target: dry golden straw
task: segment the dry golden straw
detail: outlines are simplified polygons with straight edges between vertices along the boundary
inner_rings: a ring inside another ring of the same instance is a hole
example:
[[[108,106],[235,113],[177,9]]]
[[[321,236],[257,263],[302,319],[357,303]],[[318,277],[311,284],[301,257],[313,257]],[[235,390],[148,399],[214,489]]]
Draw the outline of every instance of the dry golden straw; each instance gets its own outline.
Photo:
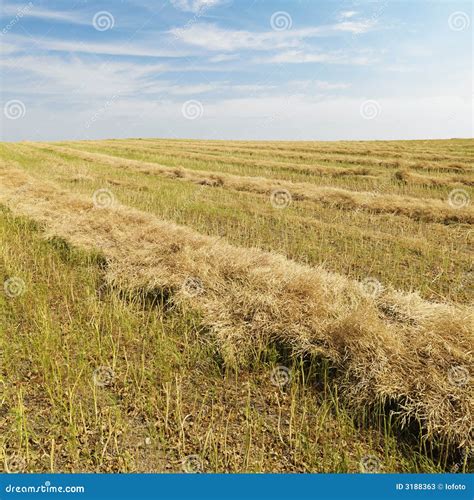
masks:
[[[402,293],[389,288],[369,289],[340,275],[293,262],[280,255],[253,249],[239,248],[131,208],[119,205],[101,209],[94,206],[92,200],[31,177],[16,169],[0,166],[0,201],[16,213],[28,216],[42,224],[47,234],[61,237],[80,247],[102,251],[108,262],[107,278],[111,284],[123,290],[170,295],[177,306],[192,308],[199,312],[228,365],[244,365],[260,347],[280,342],[294,353],[327,360],[333,368],[333,381],[347,405],[357,410],[388,404],[397,411],[402,423],[415,420],[420,423],[426,438],[438,438],[451,445],[466,447],[473,446],[473,398],[471,380],[459,383],[449,375],[458,366],[472,374],[473,311],[467,307],[427,302],[414,293]],[[188,293],[183,285],[189,278],[200,282],[199,293]]]
[[[260,177],[250,177],[180,168],[171,167],[154,163],[122,158],[104,154],[86,152],[71,148],[39,143],[27,143],[34,147],[70,154],[87,161],[91,161],[118,167],[127,168],[150,175],[155,174],[206,185],[269,195],[276,189],[283,189],[288,190],[294,200],[307,200],[324,204],[347,210],[361,209],[377,213],[391,213],[405,216],[418,220],[429,222],[452,223],[457,222],[469,224],[474,224],[474,209],[468,206],[464,208],[453,208],[445,201],[433,199],[426,199],[395,195],[353,191],[346,189],[322,186],[317,186],[307,183],[276,180]]]

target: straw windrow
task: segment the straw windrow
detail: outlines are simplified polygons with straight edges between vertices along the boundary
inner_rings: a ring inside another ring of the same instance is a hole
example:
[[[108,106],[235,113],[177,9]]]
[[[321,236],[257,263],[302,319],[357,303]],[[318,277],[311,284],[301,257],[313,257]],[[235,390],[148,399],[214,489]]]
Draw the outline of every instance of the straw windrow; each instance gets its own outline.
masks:
[[[387,404],[398,414],[401,422],[418,421],[426,438],[438,438],[451,445],[466,448],[472,446],[473,397],[470,384],[454,384],[449,372],[456,367],[472,367],[473,311],[466,307],[427,302],[415,294],[402,293],[388,288],[373,296],[366,293],[361,285],[340,275],[292,262],[281,255],[237,247],[125,206],[97,209],[90,200],[29,176],[18,170],[2,167],[0,171],[0,200],[16,213],[30,217],[42,224],[48,235],[59,236],[78,246],[101,251],[108,260],[107,278],[111,284],[123,290],[170,295],[175,305],[192,308],[199,312],[203,323],[210,331],[228,365],[245,365],[260,346],[281,343],[293,353],[327,360],[333,368],[333,381],[347,405],[357,410]],[[199,294],[188,294],[182,284],[191,279],[200,282]]]
[[[31,143],[32,146],[67,154],[72,154],[76,157],[81,159],[134,170],[152,175],[159,175],[199,184],[267,195],[278,189],[286,189],[294,200],[308,200],[346,210],[360,209],[375,213],[387,213],[404,215],[413,219],[429,222],[474,224],[474,211],[471,207],[459,208],[453,208],[445,201],[434,199],[424,199],[405,196],[354,191],[345,189],[325,186],[317,186],[307,183],[276,180],[260,177],[248,177],[229,174],[200,171],[183,168],[175,168],[160,164],[117,157],[100,153],[91,153],[71,148],[47,144]]]

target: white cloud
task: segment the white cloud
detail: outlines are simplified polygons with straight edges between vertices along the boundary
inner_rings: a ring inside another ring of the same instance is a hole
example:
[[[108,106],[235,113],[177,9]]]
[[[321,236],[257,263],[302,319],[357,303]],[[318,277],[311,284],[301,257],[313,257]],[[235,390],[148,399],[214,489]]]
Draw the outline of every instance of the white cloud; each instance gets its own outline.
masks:
[[[368,55],[364,52],[360,53],[353,53],[337,51],[329,52],[325,53],[321,52],[306,52],[303,50],[292,50],[290,51],[285,51],[265,59],[260,59],[254,62],[267,63],[296,64],[309,63],[319,63],[334,64],[355,65],[362,66],[376,63],[377,59],[373,55]]]
[[[0,45],[0,53],[2,56],[6,56],[14,53],[18,51],[18,49],[16,45],[7,43],[2,40],[2,42]]]
[[[214,63],[226,62],[238,59],[239,57],[238,55],[234,54],[220,54],[209,58],[209,62]]]
[[[348,19],[353,17],[358,13],[355,11],[343,11],[339,13],[339,18],[346,19]]]
[[[8,140],[23,138],[36,139],[85,138],[148,136],[254,139],[342,139],[471,136],[471,71],[458,74],[451,69],[441,78],[436,70],[416,59],[436,48],[407,40],[401,55],[401,47],[364,45],[362,36],[353,44],[351,34],[365,33],[378,28],[375,20],[360,20],[360,13],[348,10],[339,14],[334,24],[301,28],[297,25],[286,31],[239,29],[225,29],[217,25],[196,22],[205,9],[222,4],[222,0],[173,0],[176,8],[197,14],[182,29],[170,29],[163,19],[130,37],[118,32],[102,36],[90,28],[44,32],[36,40],[9,30],[2,40],[2,90],[4,99],[20,98],[26,105],[28,119],[9,123],[1,138]],[[55,27],[57,22],[91,24],[85,10],[55,11],[36,6],[47,3],[34,2],[28,15],[47,20]],[[189,98],[203,102],[204,112],[202,119],[194,122],[183,119],[180,107]],[[377,100],[381,107],[381,114],[373,121],[360,119],[360,103],[367,99]],[[336,65],[374,65],[368,72],[331,66]],[[4,3],[3,13],[15,17],[19,6]],[[293,64],[322,64],[316,68],[297,67]],[[453,61],[461,67],[462,57],[453,52]],[[91,122],[91,117],[104,108],[98,119]],[[309,68],[314,77],[307,80]],[[391,78],[394,71],[400,73],[397,78]],[[66,38],[52,38],[62,33]],[[413,75],[401,75],[412,71]]]
[[[115,60],[106,62],[96,59],[86,59],[78,57],[61,57],[57,55],[19,55],[14,58],[5,58],[0,60],[0,68],[8,77],[3,79],[2,92],[14,95],[22,95],[26,97],[49,96],[57,102],[82,104],[86,108],[91,104],[103,101],[117,94],[123,96],[144,95],[161,99],[165,96],[198,95],[206,93],[216,95],[230,95],[263,92],[277,88],[271,85],[249,84],[237,84],[227,81],[219,81],[188,83],[189,79],[182,77],[176,80],[160,79],[166,74],[178,71],[175,66],[163,63],[155,64]],[[189,66],[184,71],[193,71]],[[199,66],[199,73],[204,69]]]
[[[0,61],[0,67],[4,70],[9,70],[9,78],[4,80],[2,87],[3,92],[21,93],[33,95],[37,94],[54,96],[58,101],[78,100],[84,102],[98,100],[120,93],[122,94],[139,92],[155,81],[157,76],[167,71],[167,66],[160,64],[136,64],[129,62],[122,62],[110,61],[106,63],[99,61],[86,61],[76,57],[66,59],[55,56],[19,56],[14,59],[4,59]]]
[[[381,114],[375,120],[364,120],[360,114],[360,106],[363,98],[322,97],[317,99],[299,95],[293,96],[281,95],[265,97],[257,96],[209,101],[201,99],[204,109],[203,117],[195,121],[186,120],[181,113],[182,103],[187,98],[154,100],[149,98],[119,96],[88,129],[85,125],[104,102],[86,110],[72,112],[64,106],[56,110],[46,110],[34,101],[26,103],[29,120],[12,122],[4,133],[4,140],[27,138],[32,140],[121,137],[183,137],[237,139],[338,140],[361,139],[382,139],[471,137],[471,110],[462,99],[448,96],[413,98],[380,98],[373,96],[380,103]]]
[[[219,95],[252,94],[256,94],[267,93],[278,88],[281,90],[281,86],[256,84],[236,84],[226,81],[217,81],[205,84],[183,85],[175,85],[171,82],[159,82],[148,87],[145,91],[147,93],[158,93],[177,96],[184,95],[196,95],[213,92],[214,98],[219,91]]]
[[[199,14],[208,9],[224,3],[224,0],[171,0],[171,3],[178,9],[187,12],[191,12],[195,14]]]
[[[369,31],[375,26],[376,22],[373,18],[372,20],[354,21],[344,21],[336,24],[331,27],[336,31],[340,31],[347,32],[355,34],[361,34]]]
[[[209,84],[183,85],[179,85],[179,86],[171,84],[167,86],[162,88],[162,91],[165,91],[170,94],[175,95],[195,95],[204,93],[208,92],[212,92],[217,90],[219,86],[210,82]]]
[[[130,43],[110,43],[102,42],[98,43],[79,40],[63,40],[44,37],[39,40],[38,48],[45,50],[60,52],[97,54],[129,56],[166,57],[182,57],[186,55],[190,55],[190,51],[176,50],[174,48],[162,47],[165,43],[156,48],[152,42]],[[29,37],[18,35],[9,35],[9,39],[16,47],[17,51],[25,50],[30,52],[32,43]]]
[[[52,10],[41,8],[34,6],[32,2],[28,4],[5,4],[2,8],[2,15],[6,15],[15,16],[21,14],[21,17],[31,17],[45,20],[65,22],[72,24],[77,24],[81,25],[92,24],[92,19],[87,19],[83,14],[79,13]]]
[[[309,38],[329,36],[344,32],[361,34],[369,31],[377,24],[373,19],[356,22],[345,21],[331,25],[294,30],[278,31],[254,32],[243,30],[231,30],[221,28],[213,24],[203,23],[173,29],[169,31],[176,39],[180,40],[186,44],[202,48],[211,51],[263,50],[272,50],[282,48],[295,48],[300,46],[305,39]]]
[[[316,80],[313,84],[316,89],[325,90],[340,90],[349,88],[351,85],[347,83],[335,83],[324,81]]]
[[[227,30],[211,24],[195,24],[189,27],[173,29],[169,32],[186,44],[206,49],[212,51],[235,51],[241,49],[252,49],[261,50],[280,47],[289,45],[288,36],[281,32],[254,33],[247,31],[243,31]]]
[[[331,56],[330,54],[320,53],[306,53],[300,50],[293,51],[288,51],[282,52],[271,57],[266,60],[261,60],[261,62],[276,63],[323,63],[336,62],[340,61],[340,57],[336,55]]]

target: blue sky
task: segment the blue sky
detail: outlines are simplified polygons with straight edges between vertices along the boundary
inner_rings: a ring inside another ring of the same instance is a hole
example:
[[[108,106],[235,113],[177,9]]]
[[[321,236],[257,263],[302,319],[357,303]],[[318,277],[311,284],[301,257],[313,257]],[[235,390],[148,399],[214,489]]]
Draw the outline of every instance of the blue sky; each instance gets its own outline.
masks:
[[[2,140],[48,140],[123,137],[187,137],[217,139],[313,139],[326,140],[472,137],[473,62],[472,41],[473,17],[472,1],[376,0],[210,0],[46,1],[16,2],[4,0],[0,9]]]

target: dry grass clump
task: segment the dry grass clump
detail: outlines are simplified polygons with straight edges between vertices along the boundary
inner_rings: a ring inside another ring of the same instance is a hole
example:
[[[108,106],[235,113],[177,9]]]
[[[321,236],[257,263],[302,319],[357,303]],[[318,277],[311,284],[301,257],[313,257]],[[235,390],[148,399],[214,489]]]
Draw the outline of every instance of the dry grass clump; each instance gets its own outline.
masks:
[[[49,150],[70,154],[87,161],[99,162],[117,167],[130,168],[146,174],[156,174],[205,185],[269,195],[276,189],[283,189],[288,190],[294,200],[308,200],[346,210],[362,209],[376,213],[391,213],[405,216],[418,220],[429,222],[451,223],[456,222],[474,224],[474,209],[470,207],[460,208],[453,208],[445,201],[369,192],[358,192],[340,188],[317,186],[307,183],[276,180],[260,177],[249,177],[180,168],[171,167],[154,163],[116,157],[100,153],[93,153],[81,151],[71,148],[36,143],[31,145]]]
[[[123,206],[101,209],[94,208],[92,201],[32,178],[17,170],[1,168],[0,200],[16,213],[29,216],[44,225],[47,234],[63,237],[77,246],[101,251],[108,260],[107,280],[122,290],[138,290],[171,298],[175,307],[190,308],[197,311],[218,345],[222,356],[229,365],[244,365],[264,347],[278,342],[296,354],[328,360],[332,367],[334,383],[348,406],[360,411],[375,407],[390,407],[404,424],[415,421],[421,425],[425,438],[438,439],[447,445],[469,448],[473,443],[473,396],[469,379],[460,381],[451,375],[453,370],[461,369],[472,372],[473,310],[466,307],[426,302],[415,294],[405,294],[389,289],[373,291],[340,275],[292,262],[280,255],[232,246],[218,239],[203,236],[191,230]]]
[[[438,177],[419,174],[403,169],[395,172],[394,177],[397,181],[407,184],[413,184],[425,186],[446,186],[450,187],[462,185],[474,186],[474,178],[450,176],[448,177]]]
[[[364,167],[343,168],[330,166],[325,166],[314,164],[291,163],[269,160],[262,160],[250,159],[243,157],[226,155],[222,156],[202,153],[198,150],[189,149],[184,151],[176,148],[166,148],[166,150],[160,151],[160,154],[170,157],[221,163],[243,166],[242,165],[253,167],[257,169],[266,168],[300,173],[310,175],[315,175],[331,177],[366,176],[374,176],[374,172],[368,168]],[[132,147],[126,143],[124,144],[113,144],[114,149],[129,152],[137,152],[156,153],[156,149],[141,145]]]
[[[223,154],[236,153],[251,156],[260,156],[264,153],[274,158],[315,161],[323,162],[375,166],[387,168],[395,168],[403,166],[414,168],[433,170],[449,170],[461,172],[467,172],[471,170],[470,161],[462,158],[430,154],[414,156],[410,154],[405,154],[371,148],[365,150],[356,148],[353,142],[349,143],[347,149],[337,149],[332,146],[328,148],[309,148],[293,147],[285,143],[269,143],[265,145],[258,143],[258,148],[255,148],[255,144],[238,144],[230,146],[227,142],[218,146],[209,144],[204,141],[180,142],[165,142],[161,141],[133,141],[135,145],[139,143],[151,146],[156,150],[183,148],[187,151],[202,152],[213,152],[217,154]],[[457,161],[441,164],[440,162],[456,158]]]

